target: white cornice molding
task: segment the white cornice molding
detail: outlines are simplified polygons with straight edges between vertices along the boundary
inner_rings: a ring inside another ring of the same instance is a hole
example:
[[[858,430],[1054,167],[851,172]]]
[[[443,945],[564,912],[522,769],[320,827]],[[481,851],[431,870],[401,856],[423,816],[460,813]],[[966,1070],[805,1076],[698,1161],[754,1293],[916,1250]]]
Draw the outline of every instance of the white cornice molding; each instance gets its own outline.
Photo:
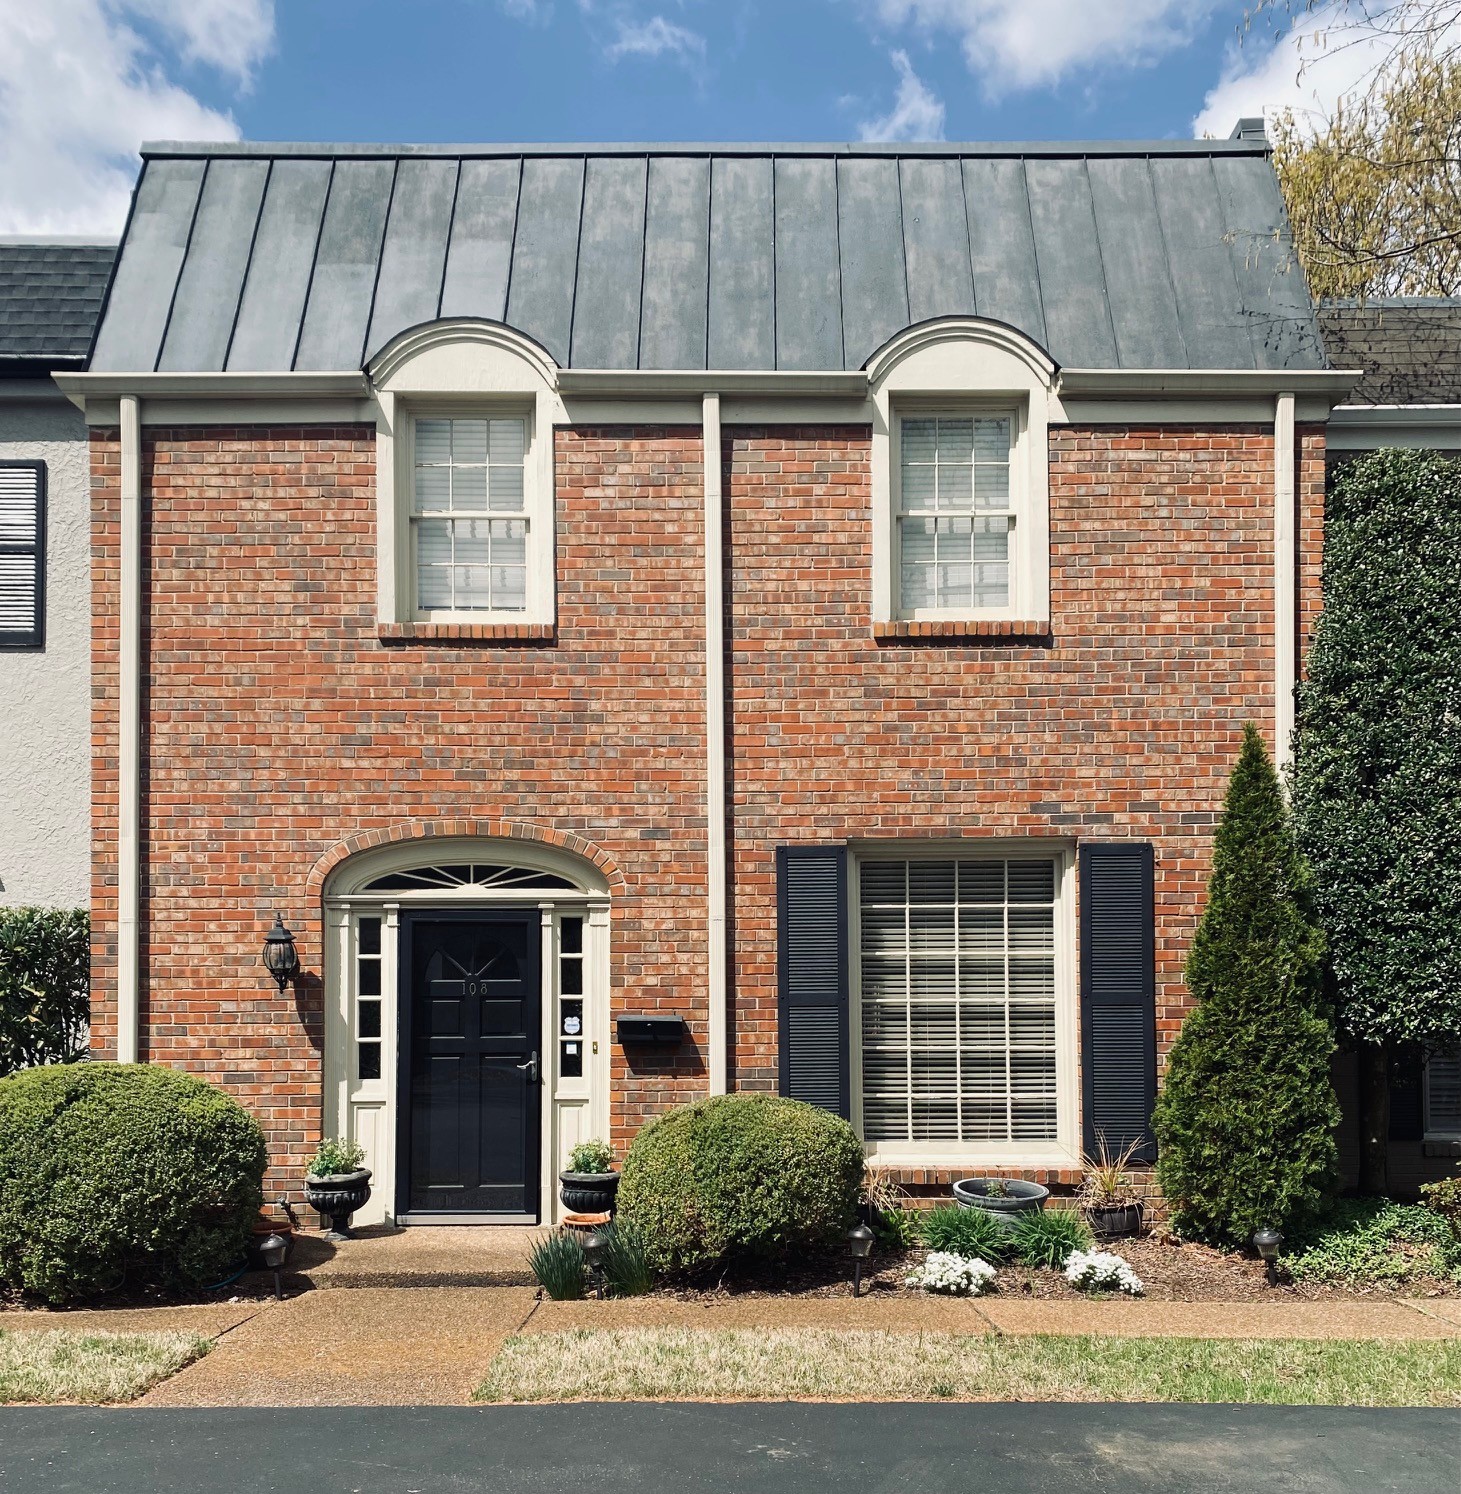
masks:
[[[214,373],[146,373],[88,372],[53,374],[56,385],[84,412],[88,399],[117,399],[128,395],[140,398],[257,400],[284,397],[304,399],[363,398],[371,394],[369,380],[363,372]]]
[[[1062,396],[1091,394],[1187,397],[1198,395],[1219,398],[1288,393],[1332,396],[1331,403],[1338,403],[1361,376],[1360,370],[1226,370],[1198,369],[1065,369],[1059,372],[1058,390]]]

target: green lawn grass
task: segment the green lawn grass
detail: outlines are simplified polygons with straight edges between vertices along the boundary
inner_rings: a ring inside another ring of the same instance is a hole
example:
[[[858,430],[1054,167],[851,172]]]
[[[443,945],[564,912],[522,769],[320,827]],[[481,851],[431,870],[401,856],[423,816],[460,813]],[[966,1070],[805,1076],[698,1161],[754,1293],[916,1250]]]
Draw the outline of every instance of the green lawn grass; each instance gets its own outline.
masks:
[[[492,1402],[743,1399],[1159,1401],[1310,1405],[1461,1406],[1461,1341],[1256,1340],[1027,1336],[969,1336],[852,1330],[710,1330],[665,1328],[573,1331],[515,1336],[505,1343],[474,1399]]]
[[[69,1403],[100,1404],[130,1401],[208,1351],[210,1340],[187,1332],[87,1333],[64,1330],[0,1331],[0,1403]]]

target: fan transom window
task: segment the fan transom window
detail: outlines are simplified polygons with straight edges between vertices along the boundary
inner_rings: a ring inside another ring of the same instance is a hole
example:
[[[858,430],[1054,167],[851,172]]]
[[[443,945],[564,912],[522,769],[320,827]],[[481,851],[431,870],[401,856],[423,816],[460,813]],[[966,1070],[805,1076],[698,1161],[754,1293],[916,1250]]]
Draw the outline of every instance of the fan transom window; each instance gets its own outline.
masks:
[[[864,1137],[870,1142],[1047,1143],[1058,1140],[1057,1100],[1056,860],[1043,859],[867,860],[859,865],[862,1112]]]
[[[577,885],[566,877],[545,871],[488,863],[455,863],[388,873],[374,879],[361,888],[362,892],[402,892],[441,889],[476,890],[578,890]]]

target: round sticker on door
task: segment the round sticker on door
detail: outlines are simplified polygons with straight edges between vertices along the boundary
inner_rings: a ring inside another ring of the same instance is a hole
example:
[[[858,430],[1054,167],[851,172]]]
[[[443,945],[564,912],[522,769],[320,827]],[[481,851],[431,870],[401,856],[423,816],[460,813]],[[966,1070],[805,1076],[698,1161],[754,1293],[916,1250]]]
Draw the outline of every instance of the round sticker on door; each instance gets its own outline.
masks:
[[[568,1016],[564,1018],[563,1025],[564,1032],[569,1035],[576,1035],[580,1033],[581,1029],[581,1019],[577,1016]]]

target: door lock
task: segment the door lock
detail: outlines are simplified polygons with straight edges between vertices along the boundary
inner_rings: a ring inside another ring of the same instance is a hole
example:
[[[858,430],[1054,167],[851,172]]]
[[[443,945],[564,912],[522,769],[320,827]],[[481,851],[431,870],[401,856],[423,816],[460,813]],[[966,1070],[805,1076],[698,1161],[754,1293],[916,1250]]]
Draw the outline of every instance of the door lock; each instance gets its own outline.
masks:
[[[535,1085],[539,1082],[539,1075],[538,1054],[535,1049],[526,1062],[516,1065],[519,1070],[527,1073],[529,1083]]]

